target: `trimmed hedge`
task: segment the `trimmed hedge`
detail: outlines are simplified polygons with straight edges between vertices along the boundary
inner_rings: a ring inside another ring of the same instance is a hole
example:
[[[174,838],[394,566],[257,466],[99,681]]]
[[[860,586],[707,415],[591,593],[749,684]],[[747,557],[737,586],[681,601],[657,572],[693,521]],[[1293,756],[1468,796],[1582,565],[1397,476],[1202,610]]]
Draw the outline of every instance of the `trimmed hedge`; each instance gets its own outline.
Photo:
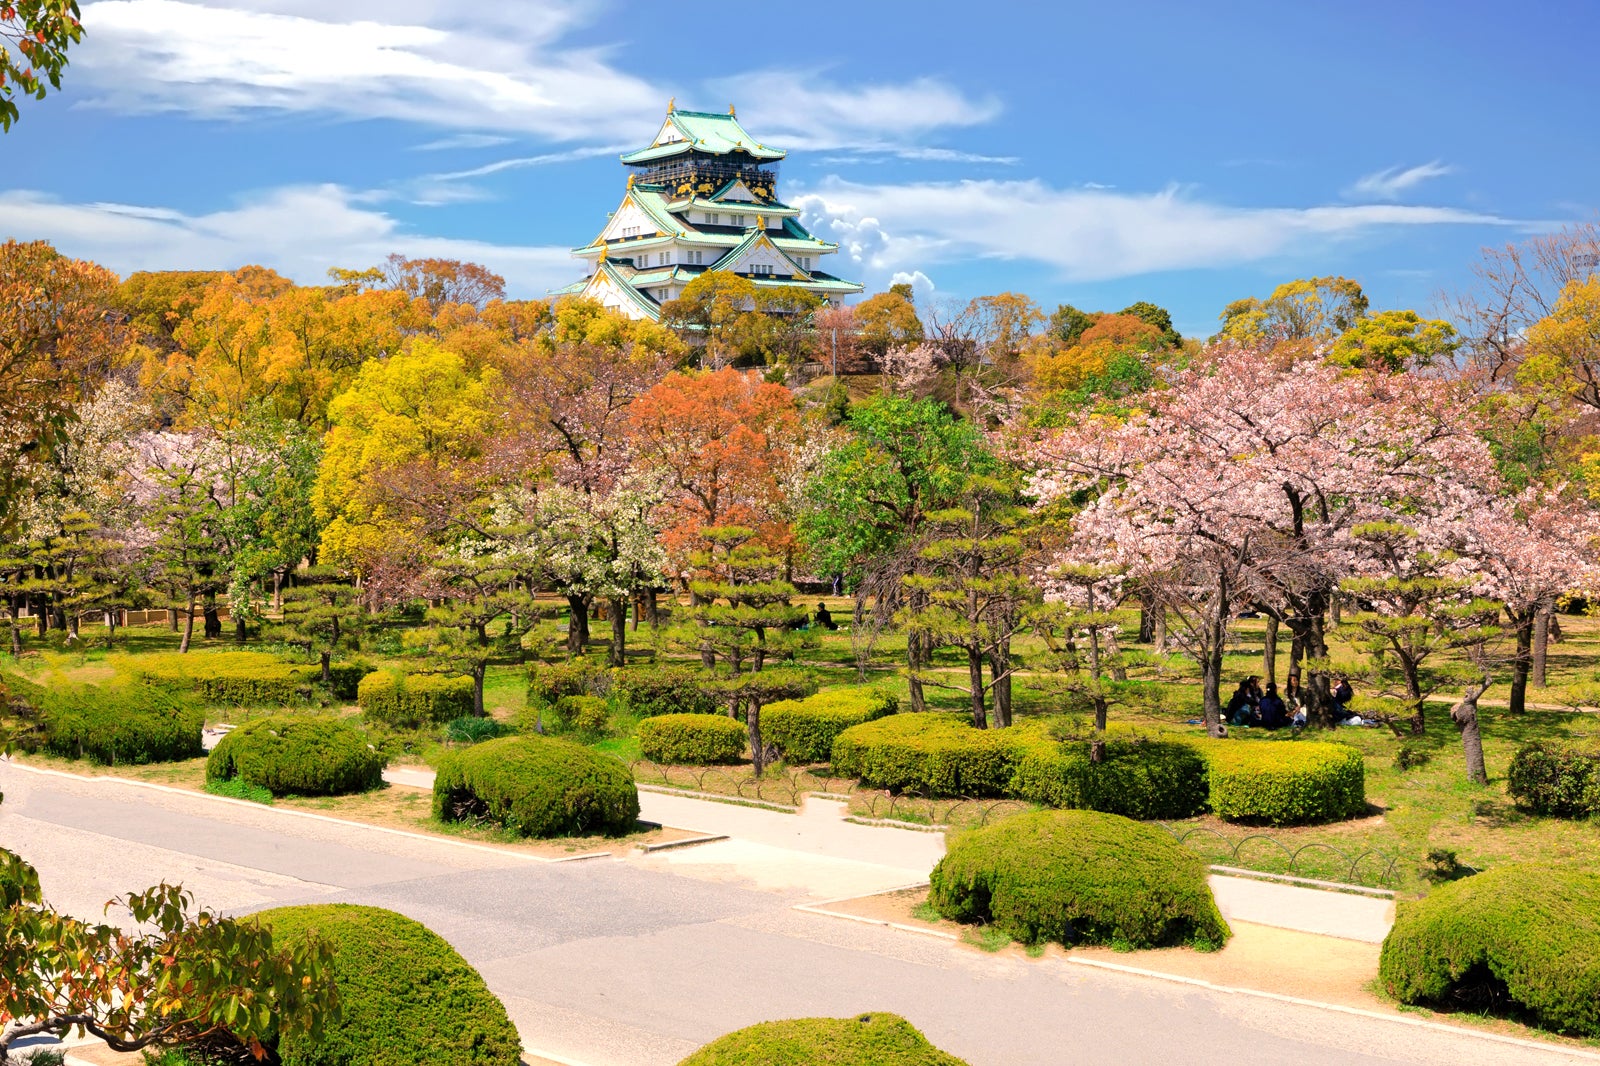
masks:
[[[1186,943],[1206,951],[1220,947],[1231,934],[1207,886],[1205,863],[1163,829],[1118,816],[1086,811],[1042,811],[1017,815],[957,837],[930,876],[930,903],[946,918],[964,922],[986,922],[1024,943],[1108,943],[1139,948]]]
[[[1363,757],[1357,749],[1337,743],[1296,740],[1271,741],[1191,740],[1207,762],[1211,811],[1225,820],[1280,825],[1294,825],[1342,820],[1361,816],[1366,810]]]
[[[527,838],[596,833],[621,833],[631,830],[639,815],[638,791],[627,768],[620,762],[573,742],[537,736],[517,736],[488,741],[442,756],[437,768],[433,799],[434,816],[446,822],[485,818]]]
[[[274,795],[339,795],[379,788],[387,759],[369,744],[365,735],[350,724],[329,716],[298,717],[274,716],[248,722],[225,735],[209,755],[205,774],[208,781],[240,780],[268,790]]]
[[[1434,888],[1423,900],[1398,904],[1396,921],[1382,947],[1379,978],[1388,993],[1404,1003],[1481,1009],[1486,993],[1502,993],[1546,1029],[1600,1038],[1600,872],[1566,864],[1509,864]]]
[[[1112,736],[1106,740],[1101,763],[1091,762],[1088,742],[1042,744],[1029,748],[1019,756],[1009,789],[1014,795],[1048,807],[1092,810],[1141,820],[1187,818],[1205,809],[1208,795],[1207,764],[1193,746],[1175,740]]]
[[[181,760],[203,756],[202,733],[206,716],[188,694],[164,687],[134,682],[102,686],[63,686],[50,689],[44,697],[41,717],[45,749],[58,756],[87,759],[102,765],[137,764]]]
[[[459,717],[472,715],[474,710],[472,678],[464,676],[456,677],[434,674],[406,674],[395,671],[377,671],[367,675],[358,686],[357,699],[364,715],[370,719],[395,728],[414,728],[445,723]]]
[[[621,699],[631,713],[641,718],[674,713],[716,714],[722,711],[715,697],[702,688],[703,677],[695,668],[674,666],[652,667],[631,666],[613,673],[612,689]]]
[[[340,1020],[329,1025],[315,1044],[302,1034],[284,1034],[275,1048],[284,1066],[517,1066],[521,1060],[521,1040],[504,1007],[476,971],[447,942],[417,922],[390,910],[344,903],[277,908],[253,916],[271,933],[275,945],[293,945],[317,936],[334,947],[332,968],[341,1008]]]
[[[746,725],[726,716],[686,713],[661,715],[643,719],[636,728],[642,755],[653,762],[669,764],[694,765],[737,762],[743,758],[747,739]]]
[[[871,787],[922,792],[933,795],[996,796],[1008,793],[1016,759],[1026,747],[1038,744],[1043,738],[1039,730],[1025,726],[979,731],[961,714],[928,713],[895,714],[844,729],[832,745],[831,759],[835,773],[857,777]]]
[[[845,729],[895,713],[898,708],[897,696],[873,688],[855,687],[828,690],[800,700],[786,700],[773,703],[762,709],[761,719],[763,742],[775,745],[786,761],[800,763],[826,762],[830,757],[834,741]]]
[[[1518,749],[1511,760],[1507,781],[1508,792],[1520,806],[1537,813],[1567,817],[1580,817],[1600,810],[1600,745],[1533,742]]]
[[[150,683],[167,685],[195,692],[205,703],[238,706],[294,704],[308,699],[314,694],[313,683],[320,678],[320,667],[286,662],[264,653],[247,651],[146,654],[124,660],[120,665],[133,678]]]
[[[606,701],[598,696],[584,695],[574,695],[559,697],[548,709],[543,718],[549,732],[558,734],[571,733],[587,736],[601,736],[607,732],[609,725],[609,711]]]
[[[810,1018],[761,1023],[730,1033],[690,1054],[678,1066],[967,1066],[966,1062],[935,1048],[917,1029],[900,1016],[887,1013],[872,1013],[844,1019]]]
[[[338,699],[351,700],[357,699],[360,682],[374,670],[373,664],[360,659],[341,662],[330,663],[328,688],[331,694]],[[320,668],[315,675],[320,679]]]

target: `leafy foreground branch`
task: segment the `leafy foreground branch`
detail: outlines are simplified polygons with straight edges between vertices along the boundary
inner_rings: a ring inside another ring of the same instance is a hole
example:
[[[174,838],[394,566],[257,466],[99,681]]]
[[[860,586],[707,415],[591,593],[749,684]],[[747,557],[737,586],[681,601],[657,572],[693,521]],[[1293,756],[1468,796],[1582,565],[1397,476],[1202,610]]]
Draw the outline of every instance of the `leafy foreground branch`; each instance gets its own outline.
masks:
[[[179,887],[165,884],[112,900],[105,910],[125,909],[137,931],[88,922],[58,913],[42,900],[36,871],[19,857],[0,848],[0,1028],[0,1066],[18,1062],[10,1050],[24,1037],[83,1029],[119,1052],[201,1044],[261,1060],[280,1033],[305,1032],[315,1039],[339,1014],[331,971],[332,952],[322,941],[313,939],[289,949],[275,949],[270,933],[253,921],[227,918],[193,906],[192,896]]]

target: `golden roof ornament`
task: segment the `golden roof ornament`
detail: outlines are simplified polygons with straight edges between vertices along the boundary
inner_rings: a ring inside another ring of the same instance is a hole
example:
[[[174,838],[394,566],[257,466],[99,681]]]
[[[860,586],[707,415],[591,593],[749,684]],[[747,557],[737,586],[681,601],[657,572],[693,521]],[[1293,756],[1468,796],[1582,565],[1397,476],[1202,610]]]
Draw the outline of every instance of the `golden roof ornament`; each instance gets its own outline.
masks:
[[[730,117],[736,117],[736,110],[735,105],[731,104],[729,106],[728,113]]]
[[[675,95],[669,99],[669,103],[667,111],[669,115],[675,111]]]

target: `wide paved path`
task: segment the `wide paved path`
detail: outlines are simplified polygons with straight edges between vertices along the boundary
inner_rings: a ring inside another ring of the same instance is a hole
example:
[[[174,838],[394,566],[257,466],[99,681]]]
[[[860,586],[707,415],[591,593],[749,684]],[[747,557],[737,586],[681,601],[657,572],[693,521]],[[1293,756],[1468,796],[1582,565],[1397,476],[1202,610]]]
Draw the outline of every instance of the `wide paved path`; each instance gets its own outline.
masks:
[[[289,902],[350,901],[395,908],[430,926],[460,949],[504,1000],[530,1048],[597,1066],[666,1066],[723,1032],[765,1019],[889,1010],[904,1014],[941,1046],[979,1066],[1040,1066],[1077,1063],[1354,1064],[1402,1063],[1499,1066],[1577,1061],[1577,1054],[1486,1040],[1416,1024],[1196,988],[1055,961],[989,956],[926,937],[794,911],[798,889],[762,889],[693,876],[655,859],[544,864],[509,852],[336,824],[272,809],[112,782],[48,775],[0,764],[0,841],[39,866],[48,895],[64,907],[90,916],[114,893],[179,878],[211,907],[246,910]],[[1291,988],[1285,994],[1315,999],[1316,988]]]

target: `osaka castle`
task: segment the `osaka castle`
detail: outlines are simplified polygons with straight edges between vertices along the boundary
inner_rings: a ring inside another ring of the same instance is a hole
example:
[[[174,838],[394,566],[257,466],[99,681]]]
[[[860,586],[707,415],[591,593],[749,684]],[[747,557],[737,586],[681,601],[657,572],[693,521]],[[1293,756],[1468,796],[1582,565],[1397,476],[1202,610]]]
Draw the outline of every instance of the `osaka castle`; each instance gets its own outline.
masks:
[[[585,296],[635,318],[658,319],[663,304],[679,296],[694,277],[713,268],[746,277],[760,288],[805,289],[833,304],[863,287],[821,270],[821,258],[838,250],[837,245],[816,238],[799,223],[799,210],[782,202],[777,195],[778,169],[787,152],[758,142],[740,125],[733,106],[724,114],[678,110],[670,103],[665,120],[649,146],[620,156],[629,173],[624,198],[598,236],[572,253],[586,264],[586,278],[551,294]]]

